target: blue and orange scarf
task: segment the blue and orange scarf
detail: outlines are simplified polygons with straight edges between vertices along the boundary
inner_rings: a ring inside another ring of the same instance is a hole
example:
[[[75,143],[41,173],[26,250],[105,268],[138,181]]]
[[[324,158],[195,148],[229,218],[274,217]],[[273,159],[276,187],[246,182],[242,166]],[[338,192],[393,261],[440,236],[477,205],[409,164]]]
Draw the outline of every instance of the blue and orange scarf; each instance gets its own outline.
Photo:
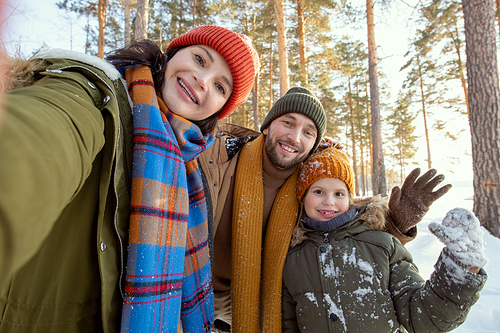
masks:
[[[132,193],[128,252],[125,282],[125,294],[122,317],[121,332],[179,332],[181,323],[185,332],[210,332],[214,316],[212,283],[208,244],[208,234],[207,211],[201,176],[196,157],[213,143],[213,137],[209,135],[204,137],[197,126],[185,119],[170,112],[162,100],[156,95],[150,68],[141,65],[126,69],[125,76],[133,105],[133,131],[134,139],[132,177]]]

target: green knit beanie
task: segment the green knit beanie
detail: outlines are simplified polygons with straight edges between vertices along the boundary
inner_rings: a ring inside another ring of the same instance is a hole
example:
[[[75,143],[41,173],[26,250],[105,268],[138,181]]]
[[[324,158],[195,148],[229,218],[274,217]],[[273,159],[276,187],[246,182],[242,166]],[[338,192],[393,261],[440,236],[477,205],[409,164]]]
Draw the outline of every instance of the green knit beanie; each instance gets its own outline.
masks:
[[[314,152],[320,143],[326,131],[326,115],[321,103],[318,99],[312,92],[305,88],[299,87],[290,88],[285,95],[278,99],[269,112],[260,128],[261,132],[269,126],[271,122],[285,114],[290,113],[297,113],[305,115],[315,123],[317,130],[317,136],[315,144],[311,150],[310,154]]]

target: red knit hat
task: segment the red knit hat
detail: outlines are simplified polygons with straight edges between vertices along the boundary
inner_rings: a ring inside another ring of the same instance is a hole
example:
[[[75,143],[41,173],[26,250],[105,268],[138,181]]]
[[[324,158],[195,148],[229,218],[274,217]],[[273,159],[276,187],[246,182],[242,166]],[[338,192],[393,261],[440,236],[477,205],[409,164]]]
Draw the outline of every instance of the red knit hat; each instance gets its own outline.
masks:
[[[346,185],[352,196],[354,193],[354,185],[355,177],[353,169],[346,154],[340,149],[336,147],[329,147],[312,154],[304,163],[300,172],[297,184],[297,197],[300,203],[307,189],[316,181],[323,178],[336,178],[342,180]]]
[[[246,36],[218,26],[209,25],[194,28],[171,41],[167,47],[167,51],[172,48],[199,44],[206,45],[216,50],[225,59],[229,66],[233,77],[233,91],[218,118],[219,120],[224,118],[233,112],[246,99],[252,88],[255,75],[259,68],[259,60],[258,55],[251,43],[250,39]]]

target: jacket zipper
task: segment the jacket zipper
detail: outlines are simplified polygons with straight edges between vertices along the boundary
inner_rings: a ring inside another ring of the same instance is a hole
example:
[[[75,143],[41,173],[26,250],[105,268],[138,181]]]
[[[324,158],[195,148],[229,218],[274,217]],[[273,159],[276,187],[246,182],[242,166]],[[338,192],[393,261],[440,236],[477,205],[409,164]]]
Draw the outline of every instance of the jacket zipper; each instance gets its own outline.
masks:
[[[115,166],[113,174],[113,189],[116,201],[116,205],[114,215],[114,227],[115,233],[119,242],[120,256],[120,274],[118,282],[119,288],[123,300],[124,298],[124,293],[122,284],[122,280],[124,271],[124,255],[123,242],[118,231],[117,224],[118,200],[118,195],[116,189],[116,170],[118,162],[116,158],[116,152],[115,153],[114,164]],[[114,98],[118,112],[118,130],[116,144],[115,148],[118,152],[119,141],[121,132],[121,128],[120,124],[121,120],[117,98],[115,91],[98,75],[93,71],[86,67],[82,66],[75,65],[74,65],[57,68],[61,70],[72,68],[79,68],[91,73],[96,78],[107,87],[112,94]],[[105,75],[104,71],[102,71]]]
[[[120,255],[120,273],[118,282],[119,288],[123,300],[124,298],[124,292],[122,287],[122,281],[124,269],[124,255],[123,242],[118,231],[117,224],[117,216],[119,204],[118,203],[118,196],[116,188],[116,171],[118,162],[116,156],[115,152],[115,161],[114,165],[115,165],[113,173],[113,189],[115,197],[116,203],[113,221],[114,227],[115,232],[119,243]],[[120,115],[118,115],[119,119],[118,124],[118,134],[116,146],[116,151],[119,147],[119,140],[121,132],[120,119]]]

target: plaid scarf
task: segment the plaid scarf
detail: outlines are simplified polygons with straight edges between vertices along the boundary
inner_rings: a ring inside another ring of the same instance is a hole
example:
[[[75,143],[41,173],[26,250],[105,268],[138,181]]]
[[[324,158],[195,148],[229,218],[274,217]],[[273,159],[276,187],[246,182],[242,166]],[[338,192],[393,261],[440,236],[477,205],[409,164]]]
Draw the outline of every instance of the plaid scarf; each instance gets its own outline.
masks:
[[[125,76],[133,105],[133,134],[134,140],[132,178],[132,192],[128,254],[125,281],[125,294],[122,317],[121,332],[180,332],[181,319],[184,332],[209,332],[214,322],[213,292],[208,244],[208,228],[205,196],[196,157],[214,142],[211,135],[203,137],[198,127],[187,120],[168,111],[166,105],[155,93],[151,72],[147,66],[140,65],[125,70]]]

